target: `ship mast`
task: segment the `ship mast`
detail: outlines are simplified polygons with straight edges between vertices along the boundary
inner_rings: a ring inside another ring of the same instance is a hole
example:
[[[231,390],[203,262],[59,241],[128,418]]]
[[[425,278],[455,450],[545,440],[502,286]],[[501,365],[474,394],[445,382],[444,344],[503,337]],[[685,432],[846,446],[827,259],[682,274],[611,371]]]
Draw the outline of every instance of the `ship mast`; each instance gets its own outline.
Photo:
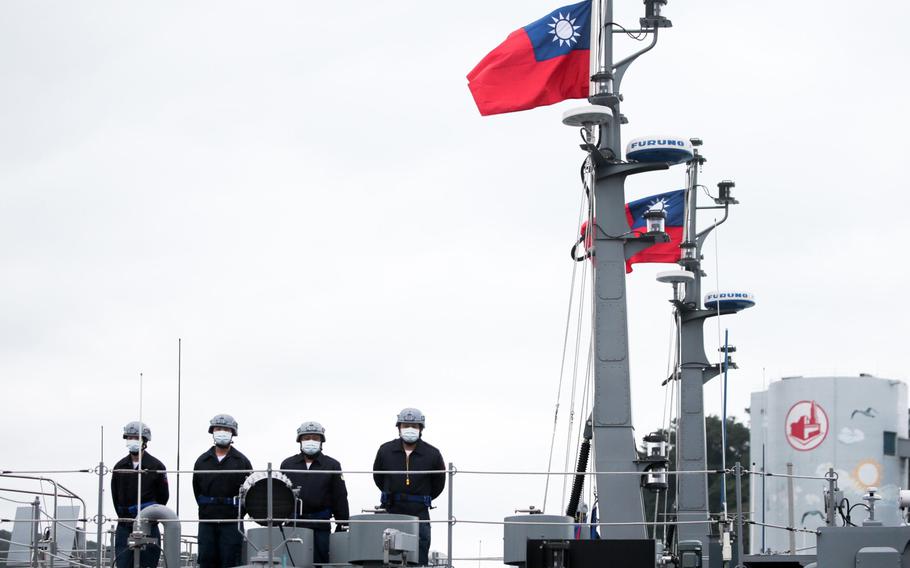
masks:
[[[648,18],[642,19],[642,30],[652,35],[651,45],[616,63],[613,56],[613,0],[593,0],[592,40],[596,38],[596,72],[592,77],[592,93],[589,100],[593,105],[609,108],[611,116],[605,116],[599,126],[599,139],[596,149],[591,147],[591,158],[594,164],[593,222],[595,351],[594,372],[594,399],[592,417],[597,492],[600,497],[602,523],[644,523],[644,508],[639,478],[634,475],[608,475],[609,472],[630,472],[640,470],[632,420],[626,291],[626,260],[635,254],[667,238],[665,234],[645,236],[631,234],[625,211],[624,184],[627,176],[670,167],[667,163],[621,163],[621,125],[625,120],[620,111],[620,85],[624,72],[637,57],[654,47],[659,27],[666,27],[670,23],[659,16],[659,7],[667,0],[654,0],[646,5]],[[602,538],[610,540],[647,539],[647,533],[643,524],[604,526],[601,531]]]
[[[704,323],[707,318],[741,311],[741,306],[724,306],[719,297],[715,301],[716,307],[709,309],[702,306],[702,248],[708,235],[728,218],[730,205],[738,203],[730,193],[735,184],[729,180],[718,183],[718,194],[714,199],[715,205],[698,207],[696,198],[703,187],[697,176],[706,159],[700,152],[701,139],[692,138],[693,156],[687,163],[686,205],[681,257],[679,263],[688,275],[683,296],[673,300],[679,324],[679,362],[676,377],[679,381],[680,410],[676,427],[677,470],[681,472],[692,472],[677,476],[676,507],[677,520],[682,522],[677,526],[677,541],[701,541],[703,561],[707,564],[711,538],[707,467],[704,397],[704,385],[724,371],[722,364],[710,364],[704,348]],[[723,209],[723,217],[699,232],[697,228],[697,212],[704,209]],[[729,360],[730,346],[726,345],[721,348]],[[733,362],[727,362],[727,368],[737,368]]]

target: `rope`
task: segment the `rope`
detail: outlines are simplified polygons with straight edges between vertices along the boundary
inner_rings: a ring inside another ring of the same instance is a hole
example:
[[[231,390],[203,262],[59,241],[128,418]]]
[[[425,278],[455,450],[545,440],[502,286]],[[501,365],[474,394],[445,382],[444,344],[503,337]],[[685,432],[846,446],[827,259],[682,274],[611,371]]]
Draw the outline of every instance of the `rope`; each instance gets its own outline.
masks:
[[[568,348],[568,340],[571,320],[578,263],[573,261],[570,288],[570,293],[568,302],[563,346],[562,350],[553,425],[547,467],[548,472],[552,466],[552,461],[555,445],[555,437],[557,432],[559,411],[565,367],[565,361]],[[580,228],[586,198],[587,188],[583,186],[583,190],[579,208],[577,224]],[[550,477],[546,477],[542,511],[546,509],[549,488]]]
[[[578,298],[578,306],[573,367],[570,399],[569,420],[567,429],[564,467],[564,471],[569,469],[572,444],[572,433],[575,415],[575,410],[581,341],[584,310],[584,303],[587,281],[588,262],[585,262],[582,269],[579,295]],[[563,482],[561,510],[565,510],[568,478],[564,478]]]

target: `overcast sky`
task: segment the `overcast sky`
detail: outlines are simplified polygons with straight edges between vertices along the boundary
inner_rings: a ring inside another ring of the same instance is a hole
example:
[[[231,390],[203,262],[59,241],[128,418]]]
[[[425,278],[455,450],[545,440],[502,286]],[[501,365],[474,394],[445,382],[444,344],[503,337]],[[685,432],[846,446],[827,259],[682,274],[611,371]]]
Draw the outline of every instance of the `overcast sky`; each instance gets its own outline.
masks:
[[[183,421],[181,467],[186,468],[210,445],[206,421],[217,412],[231,412],[241,423],[236,445],[259,468],[296,452],[295,428],[309,418],[328,427],[326,450],[349,469],[370,469],[377,445],[395,436],[394,416],[402,406],[419,406],[428,416],[425,437],[462,470],[545,470],[553,421],[580,195],[578,133],[560,124],[561,113],[581,101],[481,119],[466,87],[465,74],[509,33],[560,6],[558,2],[527,0],[519,2],[267,2],[4,2],[0,7],[0,370],[5,397],[0,419],[0,469],[89,468],[103,459],[110,464],[125,455],[120,428],[139,414],[139,372],[145,373],[143,416],[154,432],[149,452],[176,468],[177,338],[183,338]],[[730,412],[743,419],[750,393],[783,376],[872,373],[905,381],[908,331],[905,150],[908,40],[900,26],[910,15],[906,2],[672,0],[664,12],[675,25],[625,76],[625,138],[663,134],[704,138],[704,184],[733,178],[741,204],[706,248],[706,286],[754,291],[759,307],[721,321],[737,348],[738,371],[731,373]],[[638,265],[628,281],[634,419],[639,437],[661,425],[670,325],[669,289],[653,277],[672,265]],[[543,479],[460,475],[456,476],[456,516],[465,520],[499,520],[517,508],[543,504]],[[501,555],[501,529],[460,524],[455,528],[455,556]],[[684,186],[680,167],[630,180],[629,200]],[[348,475],[352,511],[377,504],[378,493],[367,476]],[[83,473],[55,476],[88,500],[93,515],[97,480]],[[642,2],[629,0],[616,7],[616,21],[636,27]],[[567,379],[557,438],[556,470],[564,457]],[[718,381],[707,385],[707,412],[720,412]],[[182,517],[196,514],[187,479],[181,493]],[[705,349],[716,355],[718,324],[708,321]],[[617,35],[617,51],[628,54],[639,45]],[[436,527],[433,548],[445,550],[445,527]],[[548,497],[548,513],[561,509],[558,490]],[[444,499],[433,517],[445,518]]]

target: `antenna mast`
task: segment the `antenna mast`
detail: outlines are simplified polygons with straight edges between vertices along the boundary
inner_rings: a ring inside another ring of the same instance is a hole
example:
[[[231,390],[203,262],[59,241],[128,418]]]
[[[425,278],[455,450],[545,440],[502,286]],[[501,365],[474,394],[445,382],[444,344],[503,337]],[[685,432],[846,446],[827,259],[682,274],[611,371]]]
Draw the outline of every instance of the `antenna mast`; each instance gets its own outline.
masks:
[[[564,122],[571,125],[581,125],[592,135],[595,123],[600,131],[597,145],[587,144],[591,163],[594,168],[593,223],[595,322],[594,400],[592,416],[597,493],[603,497],[600,518],[605,523],[643,523],[645,519],[640,479],[633,475],[608,475],[607,472],[641,471],[632,421],[626,292],[626,259],[656,243],[668,241],[666,233],[640,235],[632,233],[626,216],[624,182],[630,175],[669,168],[665,162],[622,163],[621,125],[627,121],[620,111],[621,94],[619,90],[624,72],[635,59],[656,45],[658,28],[670,26],[669,21],[659,16],[659,8],[667,0],[648,0],[646,14],[639,32],[653,35],[650,45],[618,62],[614,62],[613,45],[613,0],[593,0],[592,38],[597,38],[595,73],[592,77],[592,91],[587,119],[582,113],[567,113]],[[609,540],[646,539],[648,534],[643,524],[602,526],[602,537]],[[597,114],[596,123],[591,117]]]

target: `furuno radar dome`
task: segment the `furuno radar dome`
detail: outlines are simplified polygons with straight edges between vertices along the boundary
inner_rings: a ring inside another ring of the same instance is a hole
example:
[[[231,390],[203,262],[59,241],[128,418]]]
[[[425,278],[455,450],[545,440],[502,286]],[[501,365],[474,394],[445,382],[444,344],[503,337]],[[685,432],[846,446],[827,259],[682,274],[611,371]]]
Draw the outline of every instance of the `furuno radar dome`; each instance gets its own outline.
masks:
[[[726,313],[738,312],[745,309],[755,306],[755,298],[753,294],[747,292],[737,291],[727,291],[723,292],[713,292],[706,295],[704,299],[705,309],[716,310]]]
[[[597,105],[588,105],[568,110],[563,113],[562,123],[568,126],[579,127],[602,125],[608,124],[613,120],[612,111],[609,107]]]
[[[626,159],[630,161],[643,162],[663,162],[673,164],[683,163],[691,159],[694,154],[691,142],[680,137],[671,137],[649,136],[631,140],[628,144],[626,150]]]

